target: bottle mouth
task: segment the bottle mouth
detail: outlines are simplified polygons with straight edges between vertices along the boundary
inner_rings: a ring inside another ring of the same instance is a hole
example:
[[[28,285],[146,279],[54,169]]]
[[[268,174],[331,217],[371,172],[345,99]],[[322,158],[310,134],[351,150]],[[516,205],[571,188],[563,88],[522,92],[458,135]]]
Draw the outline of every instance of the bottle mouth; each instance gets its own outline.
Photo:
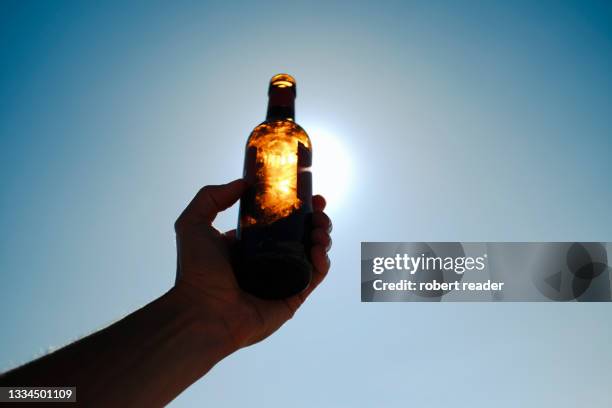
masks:
[[[295,96],[296,94],[296,81],[292,76],[287,74],[282,73],[273,76],[270,81],[269,91],[268,94],[276,89],[282,90],[286,89],[292,91]]]

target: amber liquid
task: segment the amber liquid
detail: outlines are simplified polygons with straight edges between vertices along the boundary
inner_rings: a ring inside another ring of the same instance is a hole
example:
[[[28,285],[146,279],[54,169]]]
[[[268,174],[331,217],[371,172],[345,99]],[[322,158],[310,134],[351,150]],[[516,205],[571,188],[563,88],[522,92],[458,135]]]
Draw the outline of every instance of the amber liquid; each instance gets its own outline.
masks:
[[[261,298],[270,299],[283,299],[302,292],[310,283],[312,271],[309,254],[310,250],[310,220],[312,212],[312,179],[310,168],[312,161],[311,145],[307,133],[292,120],[276,120],[265,122],[255,128],[248,140],[246,148],[244,175],[249,187],[241,200],[238,233],[238,261],[236,267],[238,282],[243,289]]]

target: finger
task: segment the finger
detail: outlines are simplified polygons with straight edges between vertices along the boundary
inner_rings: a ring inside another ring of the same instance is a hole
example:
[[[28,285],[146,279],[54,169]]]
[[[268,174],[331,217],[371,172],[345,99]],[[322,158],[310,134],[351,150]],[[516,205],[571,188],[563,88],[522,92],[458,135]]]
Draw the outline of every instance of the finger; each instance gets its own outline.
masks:
[[[320,211],[315,211],[312,216],[312,220],[313,228],[323,228],[329,232],[333,231],[332,230],[332,223],[330,219],[324,212]]]
[[[222,185],[206,186],[201,189],[179,217],[175,225],[177,229],[187,225],[194,225],[202,223],[212,223],[218,213],[226,209],[236,202],[242,195],[246,187],[245,181],[241,179],[237,179],[227,184]]]
[[[323,280],[327,276],[330,266],[330,260],[328,256],[324,247],[320,245],[314,245],[311,250],[311,259],[313,266],[313,274],[311,283],[305,291],[299,295],[302,301],[303,302],[316,288]]]
[[[331,247],[332,241],[330,236],[324,228],[316,228],[311,231],[311,238],[314,245],[322,245],[328,252]]]
[[[320,195],[316,195],[312,197],[312,202],[314,211],[322,211],[325,209],[326,205],[326,201],[324,197]]]

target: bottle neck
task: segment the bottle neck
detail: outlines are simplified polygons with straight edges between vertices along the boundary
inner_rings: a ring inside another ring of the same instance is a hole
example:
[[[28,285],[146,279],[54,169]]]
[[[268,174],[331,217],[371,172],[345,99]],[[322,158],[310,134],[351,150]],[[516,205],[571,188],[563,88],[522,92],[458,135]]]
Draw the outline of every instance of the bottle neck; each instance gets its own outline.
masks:
[[[289,88],[272,88],[269,93],[269,98],[266,121],[285,120],[295,121],[295,92]]]

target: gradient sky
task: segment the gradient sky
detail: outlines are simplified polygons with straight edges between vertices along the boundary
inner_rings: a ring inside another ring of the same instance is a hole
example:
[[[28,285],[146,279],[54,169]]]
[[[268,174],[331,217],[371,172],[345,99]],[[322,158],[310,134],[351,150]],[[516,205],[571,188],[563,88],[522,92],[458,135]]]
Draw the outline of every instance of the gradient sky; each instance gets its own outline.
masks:
[[[12,367],[106,325],[167,291],[175,277],[174,220],[201,185],[226,182],[241,175],[244,143],[251,129],[264,118],[267,80],[277,72],[289,72],[298,79],[297,120],[303,127],[333,134],[342,151],[317,155],[317,131],[313,131],[315,191],[325,184],[325,170],[332,171],[334,153],[351,173],[343,198],[330,205],[334,224],[331,275],[290,323],[267,341],[230,356],[173,402],[173,406],[380,407],[542,407],[609,406],[612,359],[611,304],[360,304],[360,241],[612,241],[612,74],[612,5],[604,1],[429,2],[425,1],[369,2],[160,2],[0,1],[0,277],[0,370]],[[226,230],[236,225],[236,207],[220,216],[217,226]]]

